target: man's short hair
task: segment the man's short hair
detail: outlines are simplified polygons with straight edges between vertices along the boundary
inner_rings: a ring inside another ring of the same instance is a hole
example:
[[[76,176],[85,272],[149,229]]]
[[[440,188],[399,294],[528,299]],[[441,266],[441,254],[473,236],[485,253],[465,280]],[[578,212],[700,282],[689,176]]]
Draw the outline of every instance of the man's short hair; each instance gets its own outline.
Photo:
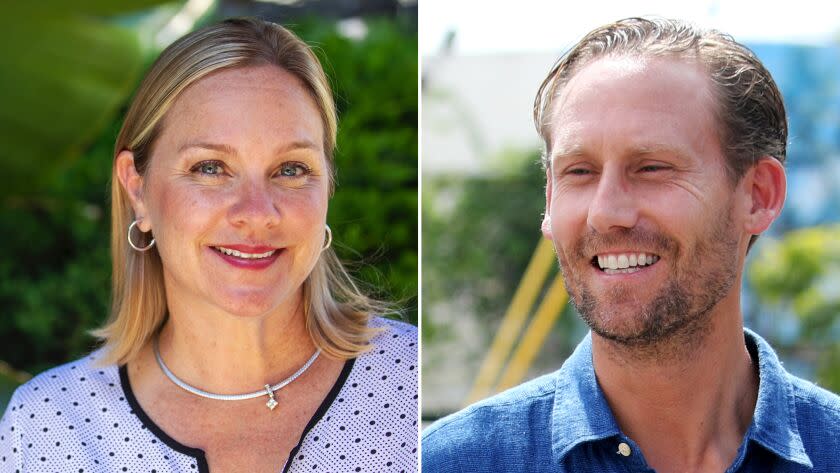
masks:
[[[718,124],[718,132],[729,176],[735,184],[760,157],[771,156],[784,164],[786,155],[787,127],[785,110],[781,94],[770,74],[752,51],[737,42],[730,36],[715,30],[706,30],[682,21],[657,18],[628,18],[593,30],[557,61],[542,84],[537,94],[534,106],[535,125],[545,144],[544,165],[549,167],[552,100],[577,72],[596,59],[609,56],[670,57],[697,61],[707,71],[716,99],[715,113]]]

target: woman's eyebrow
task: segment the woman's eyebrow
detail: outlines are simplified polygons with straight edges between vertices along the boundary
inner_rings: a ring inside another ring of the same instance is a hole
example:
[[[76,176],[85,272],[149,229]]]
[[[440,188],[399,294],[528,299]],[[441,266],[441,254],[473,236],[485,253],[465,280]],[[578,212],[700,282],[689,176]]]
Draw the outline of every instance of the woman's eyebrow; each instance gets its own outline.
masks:
[[[182,153],[193,148],[204,149],[220,152],[225,154],[234,155],[238,154],[236,149],[232,146],[225,144],[206,142],[191,142],[183,145],[179,148],[178,153]]]
[[[181,146],[178,151],[179,154],[194,148],[211,150],[230,155],[237,155],[238,153],[235,147],[227,144],[207,142],[193,142],[187,143]],[[317,144],[309,140],[303,139],[284,144],[278,147],[275,151],[277,155],[296,150],[307,150],[320,151],[321,147]]]

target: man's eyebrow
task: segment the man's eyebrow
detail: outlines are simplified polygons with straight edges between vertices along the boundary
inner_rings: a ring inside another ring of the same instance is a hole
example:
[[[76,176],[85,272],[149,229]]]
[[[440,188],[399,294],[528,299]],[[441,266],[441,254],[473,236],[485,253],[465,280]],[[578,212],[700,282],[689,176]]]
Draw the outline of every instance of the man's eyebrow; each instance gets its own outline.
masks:
[[[668,145],[655,143],[653,144],[634,146],[624,153],[626,156],[640,156],[662,154],[668,154],[682,157],[686,156],[686,152],[678,147]],[[550,161],[553,162],[571,158],[584,156],[588,154],[582,145],[571,145],[566,147],[557,148],[550,157]]]
[[[631,150],[628,154],[632,156],[640,156],[660,154],[667,154],[679,157],[684,157],[688,154],[683,149],[669,145],[661,144],[652,144],[650,145],[638,146],[631,149]]]
[[[230,155],[237,155],[238,151],[231,145],[220,143],[205,142],[193,142],[187,143],[180,147],[178,151],[179,154],[192,149],[204,149],[218,152]],[[309,140],[303,139],[282,145],[275,150],[275,154],[279,155],[288,152],[296,150],[305,150],[320,151],[321,147]]]
[[[577,144],[568,146],[556,148],[552,153],[550,157],[550,162],[554,162],[574,157],[578,157],[582,156],[586,154],[582,145]]]

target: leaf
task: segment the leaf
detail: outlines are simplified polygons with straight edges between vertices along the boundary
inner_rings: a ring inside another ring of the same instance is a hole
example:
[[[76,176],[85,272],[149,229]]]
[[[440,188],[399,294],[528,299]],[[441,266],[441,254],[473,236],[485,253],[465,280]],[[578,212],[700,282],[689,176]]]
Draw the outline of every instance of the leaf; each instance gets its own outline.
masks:
[[[4,166],[6,182],[0,190],[0,199],[9,195],[37,193],[59,164],[77,157],[83,148],[94,139],[113,118],[118,107],[123,104],[137,82],[143,63],[140,45],[136,34],[128,28],[114,25],[93,15],[125,13],[165,2],[147,0],[124,2],[15,2],[0,18],[0,44],[15,45],[4,52],[0,75],[0,159]]]

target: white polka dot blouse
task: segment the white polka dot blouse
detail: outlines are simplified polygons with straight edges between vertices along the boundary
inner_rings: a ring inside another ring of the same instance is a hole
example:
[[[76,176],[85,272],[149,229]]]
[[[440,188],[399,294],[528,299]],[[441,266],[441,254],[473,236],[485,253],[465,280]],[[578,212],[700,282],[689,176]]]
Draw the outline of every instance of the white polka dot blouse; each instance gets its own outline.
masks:
[[[42,373],[16,390],[0,423],[0,472],[37,472],[88,473],[137,472],[156,473],[209,471],[203,450],[178,443],[152,422],[134,398],[124,366],[96,367],[97,351],[87,357]],[[277,465],[277,472],[416,472],[418,435],[418,369],[417,329],[411,325],[377,317],[372,324],[386,328],[372,340],[373,349],[346,363],[337,381],[306,427],[298,443],[284,465]]]

